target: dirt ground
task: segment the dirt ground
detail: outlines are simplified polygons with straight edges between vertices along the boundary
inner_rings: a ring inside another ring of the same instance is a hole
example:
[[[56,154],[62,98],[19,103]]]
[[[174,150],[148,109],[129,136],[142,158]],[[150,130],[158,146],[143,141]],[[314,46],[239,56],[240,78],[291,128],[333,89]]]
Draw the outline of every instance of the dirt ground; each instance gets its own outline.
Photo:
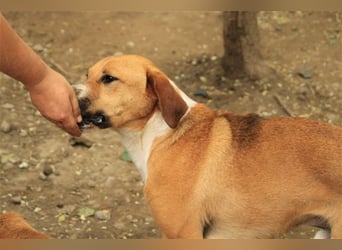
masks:
[[[263,55],[267,64],[275,69],[278,75],[277,80],[264,80],[253,82],[246,80],[232,80],[223,74],[221,63],[223,52],[222,29],[222,12],[7,12],[3,13],[15,29],[34,50],[41,55],[48,64],[65,75],[72,84],[83,83],[88,67],[104,56],[119,53],[144,55],[160,66],[189,96],[214,108],[226,109],[239,113],[256,112],[266,117],[290,115],[308,117],[342,126],[342,13],[293,11],[295,12],[260,12],[258,17]],[[28,94],[21,84],[1,73],[0,78],[0,158],[0,211],[18,211],[35,227],[56,238],[66,239],[157,238],[160,234],[144,201],[142,190],[143,184],[133,164],[120,159],[124,150],[116,133],[110,130],[89,130],[84,132],[80,141],[76,141],[40,116],[31,103]],[[292,232],[285,237],[305,238],[312,236],[312,228],[302,231]],[[194,96],[199,91],[205,96]]]

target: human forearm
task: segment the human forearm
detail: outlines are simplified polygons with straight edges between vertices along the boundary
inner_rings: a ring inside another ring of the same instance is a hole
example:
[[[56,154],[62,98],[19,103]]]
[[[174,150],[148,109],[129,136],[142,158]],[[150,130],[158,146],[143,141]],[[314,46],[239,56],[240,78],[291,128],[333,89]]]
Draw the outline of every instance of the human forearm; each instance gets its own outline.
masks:
[[[38,55],[19,37],[2,15],[0,12],[0,71],[12,77],[26,85],[27,88],[29,88],[33,85],[39,82],[44,78],[48,71],[48,67]]]
[[[0,12],[0,71],[10,76],[23,83],[30,93],[31,100],[43,116],[55,124],[69,133],[76,136],[80,136],[81,132],[78,127],[76,122],[81,122],[81,116],[76,96],[67,80],[60,74],[52,69],[20,38],[5,19]]]

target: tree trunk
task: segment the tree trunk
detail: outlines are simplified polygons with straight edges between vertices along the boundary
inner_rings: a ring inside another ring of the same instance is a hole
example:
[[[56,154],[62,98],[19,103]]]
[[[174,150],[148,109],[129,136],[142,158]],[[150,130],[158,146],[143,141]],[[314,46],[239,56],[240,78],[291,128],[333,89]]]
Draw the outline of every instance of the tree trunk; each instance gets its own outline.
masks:
[[[223,65],[227,77],[232,78],[242,78],[247,76],[252,80],[267,78],[272,74],[274,74],[274,71],[264,63],[260,50],[260,40],[257,19],[257,12],[246,12],[233,11],[229,12],[224,12],[223,17],[224,52]]]

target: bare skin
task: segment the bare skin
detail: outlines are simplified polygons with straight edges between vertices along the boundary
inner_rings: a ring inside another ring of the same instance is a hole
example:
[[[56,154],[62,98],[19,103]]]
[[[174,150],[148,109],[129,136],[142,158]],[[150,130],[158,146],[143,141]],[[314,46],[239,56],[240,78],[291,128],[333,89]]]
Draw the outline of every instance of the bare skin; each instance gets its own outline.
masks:
[[[26,87],[30,94],[31,100],[34,105],[44,117],[73,136],[80,136],[81,132],[76,123],[82,120],[77,99],[68,81],[60,74],[49,67],[15,32],[0,12],[0,71],[23,83]]]

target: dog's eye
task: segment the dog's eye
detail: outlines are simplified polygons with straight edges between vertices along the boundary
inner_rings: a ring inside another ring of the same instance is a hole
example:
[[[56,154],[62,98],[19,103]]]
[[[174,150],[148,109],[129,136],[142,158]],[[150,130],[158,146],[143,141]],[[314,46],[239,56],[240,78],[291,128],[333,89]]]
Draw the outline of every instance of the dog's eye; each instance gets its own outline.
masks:
[[[113,76],[109,75],[105,74],[107,75],[103,75],[101,78],[101,82],[107,84],[117,80],[119,79]]]

